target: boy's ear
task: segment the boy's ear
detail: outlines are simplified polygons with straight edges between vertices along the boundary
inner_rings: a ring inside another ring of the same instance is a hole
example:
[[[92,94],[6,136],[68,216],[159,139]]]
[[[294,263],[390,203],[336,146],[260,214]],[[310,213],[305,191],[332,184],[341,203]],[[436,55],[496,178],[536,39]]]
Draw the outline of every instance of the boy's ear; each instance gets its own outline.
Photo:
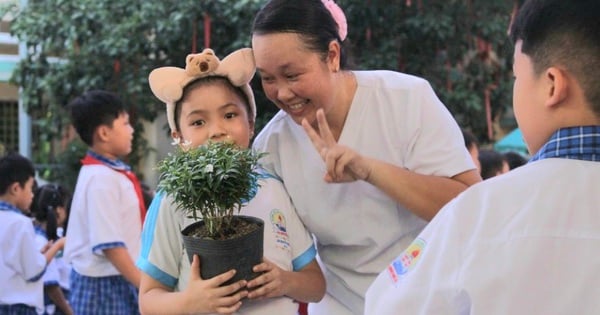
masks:
[[[7,190],[10,195],[14,195],[18,192],[21,187],[21,185],[17,182],[13,182],[13,183],[9,185],[8,190]]]
[[[549,107],[555,106],[563,102],[567,98],[568,94],[568,79],[564,70],[560,69],[556,67],[549,67],[545,72],[545,78],[548,83],[547,97],[545,105]]]
[[[97,128],[96,133],[99,139],[103,142],[107,141],[109,137],[109,127],[105,125],[101,125]]]

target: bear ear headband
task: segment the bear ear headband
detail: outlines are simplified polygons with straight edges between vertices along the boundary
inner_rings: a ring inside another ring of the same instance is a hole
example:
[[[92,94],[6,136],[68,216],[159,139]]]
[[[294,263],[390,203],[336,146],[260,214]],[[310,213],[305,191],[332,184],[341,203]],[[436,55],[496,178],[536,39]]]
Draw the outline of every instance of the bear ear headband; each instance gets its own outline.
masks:
[[[174,67],[164,67],[158,68],[152,71],[149,76],[149,85],[154,95],[160,100],[166,104],[166,110],[168,123],[172,132],[176,130],[175,117],[175,103],[181,99],[183,95],[183,89],[191,82],[199,78],[214,76],[225,77],[235,86],[240,88],[246,95],[248,99],[250,110],[249,117],[254,121],[256,114],[256,107],[253,93],[249,83],[255,72],[255,64],[251,48],[242,48],[230,54],[221,61],[215,54],[212,49],[204,49],[201,53],[195,54],[191,54],[186,57],[186,64],[185,69]]]

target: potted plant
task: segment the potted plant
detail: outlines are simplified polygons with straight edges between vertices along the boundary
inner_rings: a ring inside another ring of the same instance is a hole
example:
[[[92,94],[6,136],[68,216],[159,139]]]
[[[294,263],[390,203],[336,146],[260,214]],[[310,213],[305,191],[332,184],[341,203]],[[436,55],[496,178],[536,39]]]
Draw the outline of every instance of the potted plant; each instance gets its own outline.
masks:
[[[263,251],[263,237],[264,223],[261,219],[238,214],[242,206],[257,194],[259,174],[256,168],[258,161],[264,154],[245,148],[241,148],[230,142],[210,142],[197,148],[179,148],[157,164],[161,174],[158,188],[171,196],[178,208],[196,221],[182,230],[184,245],[190,261],[195,253],[201,258],[201,278],[207,279],[232,269],[236,269],[236,275],[227,284],[243,279],[249,280],[259,275],[252,271],[252,267],[262,261]]]

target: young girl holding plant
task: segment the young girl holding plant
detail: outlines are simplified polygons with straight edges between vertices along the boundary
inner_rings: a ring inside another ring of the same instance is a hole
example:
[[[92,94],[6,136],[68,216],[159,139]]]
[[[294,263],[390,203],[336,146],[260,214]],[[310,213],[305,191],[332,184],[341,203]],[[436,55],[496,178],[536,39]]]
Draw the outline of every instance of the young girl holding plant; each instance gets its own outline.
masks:
[[[241,210],[240,214],[258,217],[264,220],[264,262],[254,267],[254,271],[263,274],[249,281],[241,280],[230,285],[220,286],[235,275],[235,269],[209,279],[200,279],[200,263],[198,256],[194,256],[191,265],[185,252],[180,230],[192,222],[177,206],[171,196],[159,191],[153,201],[146,218],[142,239],[142,253],[137,263],[142,272],[140,291],[140,307],[143,314],[188,313],[296,314],[299,306],[294,301],[315,302],[323,298],[325,287],[324,278],[315,258],[316,252],[312,239],[298,217],[280,181],[272,177],[266,176],[259,181],[260,187],[256,195]],[[149,82],[155,96],[167,104],[167,116],[173,139],[184,149],[197,147],[209,141],[230,141],[242,148],[248,148],[253,132],[256,108],[249,83],[255,71],[251,49],[240,49],[219,62],[209,49],[200,54],[188,56],[186,69],[167,67],[156,69],[150,74]]]

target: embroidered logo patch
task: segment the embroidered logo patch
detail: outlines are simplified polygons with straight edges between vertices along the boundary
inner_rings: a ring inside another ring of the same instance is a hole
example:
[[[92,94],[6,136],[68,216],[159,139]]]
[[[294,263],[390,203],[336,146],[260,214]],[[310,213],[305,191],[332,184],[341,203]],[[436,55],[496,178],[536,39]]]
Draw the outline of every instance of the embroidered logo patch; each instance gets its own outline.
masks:
[[[277,247],[286,250],[290,250],[289,238],[287,230],[286,222],[284,214],[278,209],[273,209],[270,214],[270,218],[273,229],[273,231],[275,238]]]
[[[387,269],[393,282],[396,283],[400,277],[404,275],[415,267],[420,258],[423,251],[426,245],[425,239],[417,238],[409,246],[404,252],[389,265]]]

